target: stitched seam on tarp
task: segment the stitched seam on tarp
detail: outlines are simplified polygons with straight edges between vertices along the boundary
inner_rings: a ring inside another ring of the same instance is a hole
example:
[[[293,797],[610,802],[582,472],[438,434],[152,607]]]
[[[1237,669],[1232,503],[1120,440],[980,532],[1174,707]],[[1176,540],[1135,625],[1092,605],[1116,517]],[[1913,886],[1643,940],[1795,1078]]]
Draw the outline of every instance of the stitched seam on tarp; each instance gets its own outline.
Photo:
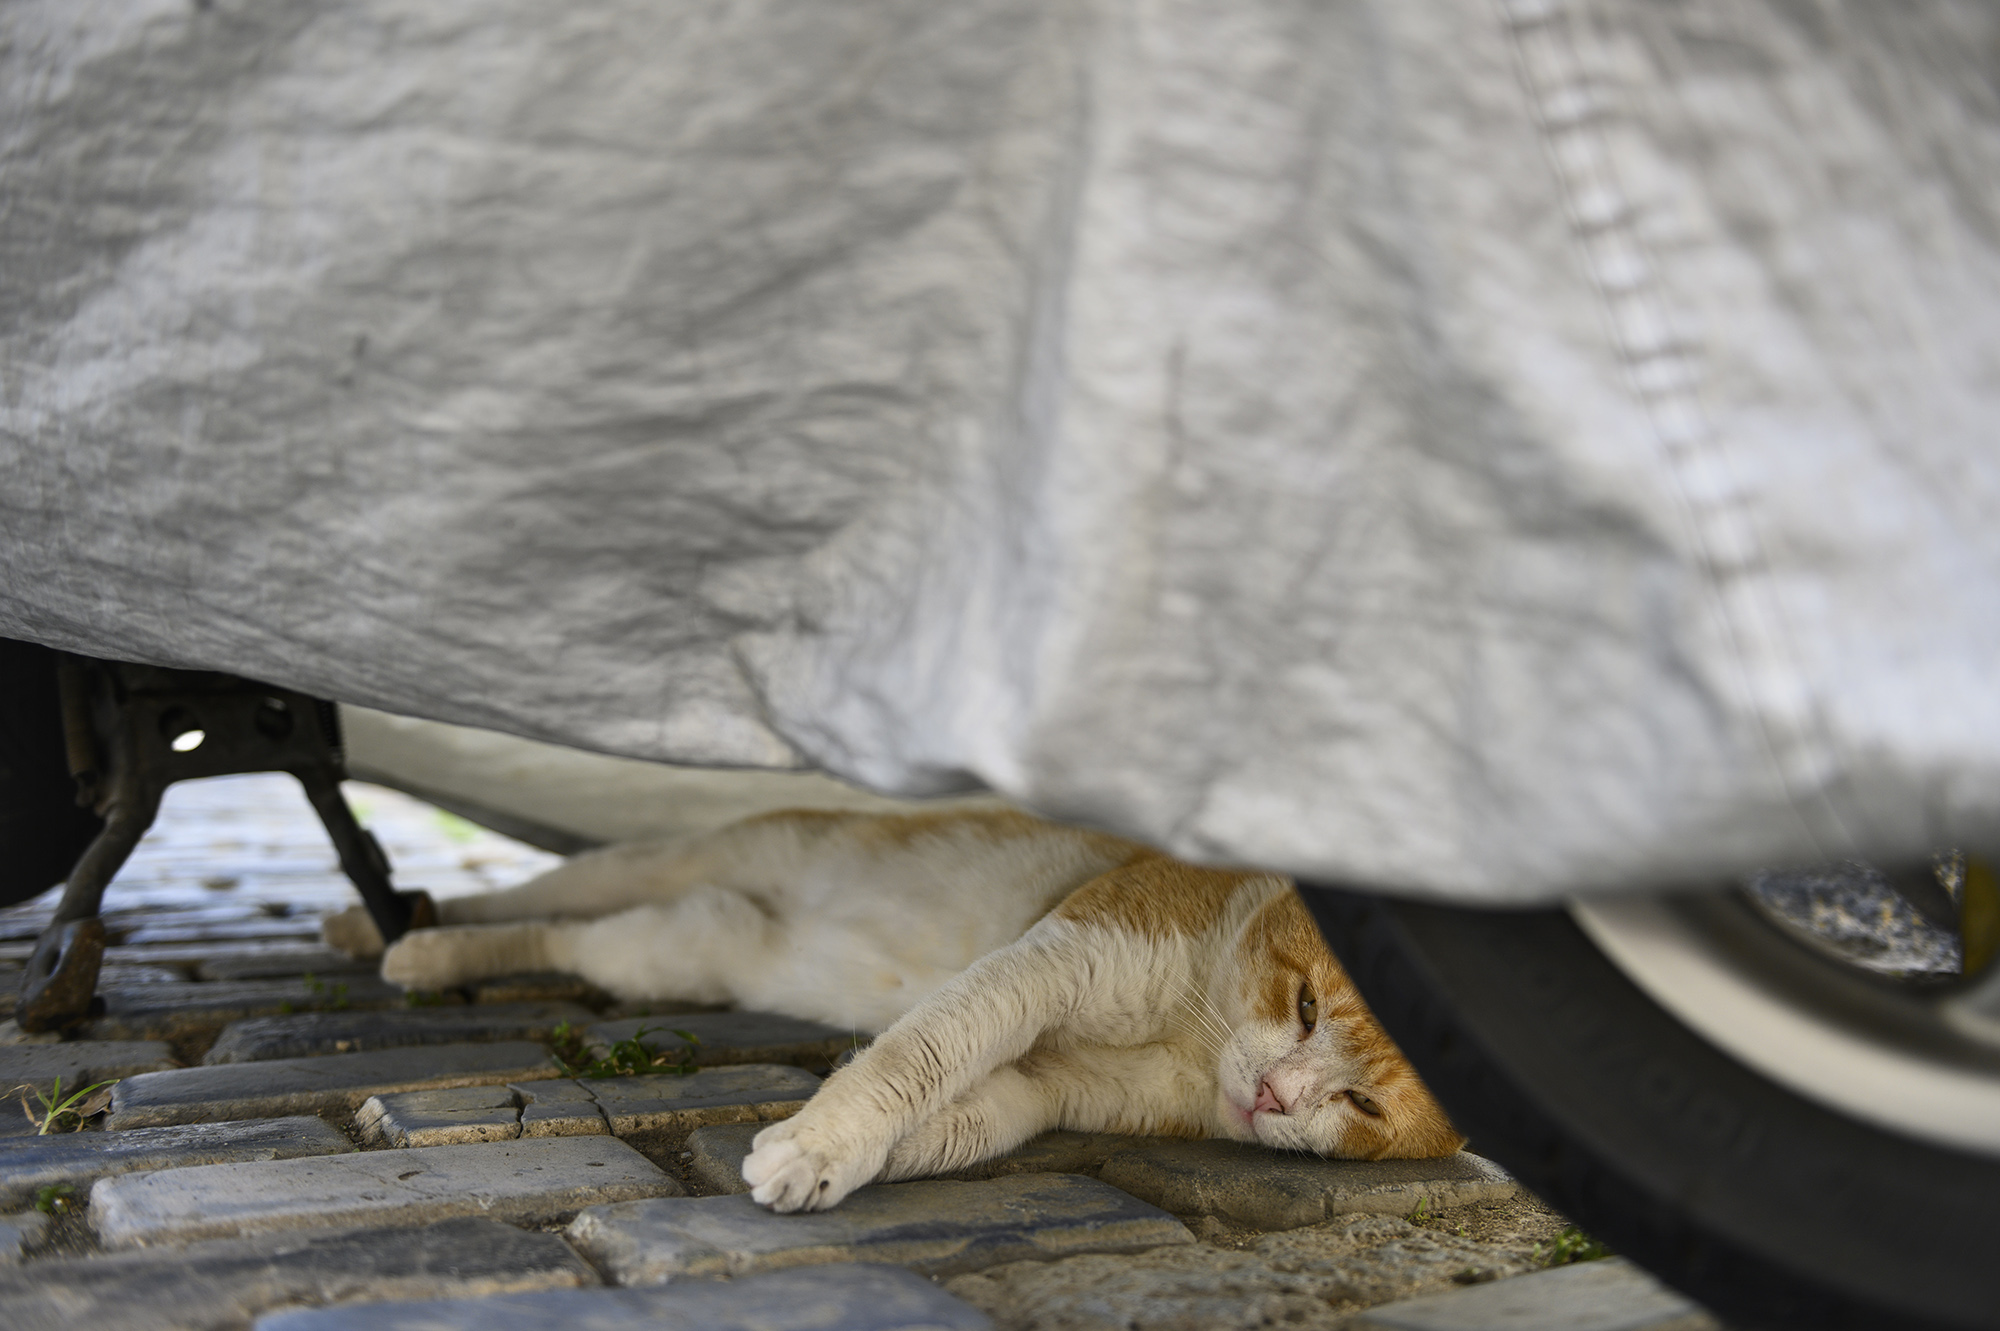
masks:
[[[1803,673],[1770,590],[1770,564],[1740,478],[1701,400],[1704,360],[1693,317],[1674,307],[1638,226],[1638,211],[1617,177],[1606,127],[1618,112],[1606,81],[1592,79],[1573,36],[1573,19],[1562,0],[1494,0],[1515,56],[1516,72],[1561,191],[1569,225],[1632,392],[1643,408],[1685,511],[1703,575],[1735,661],[1737,682],[1780,784],[1807,834],[1818,844],[1825,829],[1844,843],[1821,854],[1832,860],[1853,844],[1827,792],[1827,780],[1840,770],[1830,729]],[[1806,806],[1816,806],[1821,818],[1807,817]]]

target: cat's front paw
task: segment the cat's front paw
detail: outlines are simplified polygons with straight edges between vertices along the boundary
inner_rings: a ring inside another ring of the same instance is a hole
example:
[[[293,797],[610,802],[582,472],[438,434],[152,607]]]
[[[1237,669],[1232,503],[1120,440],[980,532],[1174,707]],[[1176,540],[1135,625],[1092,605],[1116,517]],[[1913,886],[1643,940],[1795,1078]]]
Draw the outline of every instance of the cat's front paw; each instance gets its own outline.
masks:
[[[358,959],[375,957],[382,954],[384,947],[382,935],[365,906],[356,905],[321,917],[321,935],[325,945]]]
[[[752,1199],[779,1212],[826,1210],[877,1175],[882,1165],[882,1153],[860,1148],[843,1149],[829,1140],[831,1135],[802,1120],[803,1115],[774,1124],[757,1135],[741,1169],[744,1180],[752,1185]]]

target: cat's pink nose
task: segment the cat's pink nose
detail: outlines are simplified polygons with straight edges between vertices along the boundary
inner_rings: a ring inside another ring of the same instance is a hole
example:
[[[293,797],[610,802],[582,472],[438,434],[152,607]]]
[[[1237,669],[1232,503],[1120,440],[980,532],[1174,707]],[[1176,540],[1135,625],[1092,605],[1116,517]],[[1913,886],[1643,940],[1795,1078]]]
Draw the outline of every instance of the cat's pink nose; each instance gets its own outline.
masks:
[[[1288,1108],[1279,1100],[1268,1079],[1260,1081],[1256,1099],[1252,1108],[1252,1113],[1267,1111],[1281,1113],[1289,1113]]]

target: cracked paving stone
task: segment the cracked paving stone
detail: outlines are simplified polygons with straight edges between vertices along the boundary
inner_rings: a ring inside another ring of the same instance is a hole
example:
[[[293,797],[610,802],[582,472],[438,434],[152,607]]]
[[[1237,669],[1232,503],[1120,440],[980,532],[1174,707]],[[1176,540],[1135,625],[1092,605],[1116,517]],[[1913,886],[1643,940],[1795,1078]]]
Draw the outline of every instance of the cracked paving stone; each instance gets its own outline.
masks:
[[[1531,1246],[1503,1247],[1427,1230],[1388,1216],[1355,1215],[1312,1227],[1263,1236],[1243,1251],[1196,1245],[1114,1257],[1090,1255],[1049,1262],[1016,1262],[948,1280],[947,1289],[988,1312],[1004,1331],[1247,1331],[1277,1325],[1308,1331],[1344,1329],[1358,1307],[1421,1293],[1457,1289],[1467,1279],[1492,1280],[1536,1269]]]
[[[47,1094],[59,1076],[66,1091],[80,1089],[99,1081],[176,1068],[169,1045],[154,1041],[79,1041],[62,1043],[28,1044],[0,1047],[0,1096],[17,1100],[19,1087],[28,1086]]]
[[[406,1001],[403,990],[371,976],[356,976],[346,980],[322,981],[316,988],[300,980],[159,983],[129,986],[104,992],[105,1013],[86,1024],[85,1035],[94,1040],[133,1039],[175,1039],[212,1031],[242,1019],[326,1008],[361,1009],[402,1008]]]
[[[756,1012],[721,1012],[624,1019],[596,1024],[585,1031],[586,1039],[601,1051],[645,1028],[647,1043],[676,1058],[689,1046],[673,1033],[676,1028],[698,1037],[693,1062],[703,1067],[743,1064],[792,1064],[821,1070],[856,1043],[854,1033],[810,1021]]]
[[[1189,1141],[1150,1138],[1112,1155],[1097,1173],[1104,1181],[1179,1215],[1214,1215],[1253,1229],[1282,1230],[1317,1223],[1342,1214],[1408,1215],[1425,1199],[1432,1210],[1509,1199],[1519,1192],[1518,1184],[1492,1161],[1464,1152],[1440,1159],[1365,1161],[1327,1159],[1223,1140]]]
[[[593,1019],[589,1010],[573,1003],[487,1005],[378,1011],[320,1011],[234,1022],[224,1030],[202,1061],[214,1065],[462,1042],[516,1040],[546,1041],[564,1021],[579,1026]]]
[[[482,1299],[276,1313],[257,1322],[257,1331],[541,1331],[554,1326],[576,1331],[991,1331],[988,1318],[913,1273],[886,1266],[835,1265],[756,1276],[740,1280],[677,1283],[669,1289],[577,1290]]]
[[[521,1099],[510,1085],[483,1085],[373,1096],[364,1103],[353,1123],[365,1144],[402,1148],[510,1140],[521,1137]],[[599,1134],[609,1132],[591,1103]]]
[[[1123,1252],[1195,1241],[1185,1227],[1164,1212],[1097,1181],[1066,1175],[1033,1175],[977,1182],[927,1181],[865,1187],[825,1213],[773,1214],[745,1195],[671,1199],[590,1207],[571,1224],[568,1237],[604,1272],[620,1285],[647,1285],[687,1277],[735,1276],[775,1268],[841,1262],[896,1264],[926,1274],[949,1274],[1027,1258],[1049,1259],[1084,1252]]]
[[[559,1075],[559,1069],[541,1046],[523,1041],[442,1045],[170,1070],[127,1078],[113,1089],[111,1112],[104,1126],[112,1130],[171,1124],[357,1110],[369,1097],[390,1092],[535,1080]]]
[[[758,1125],[793,1114],[820,1084],[816,1077],[795,1067],[746,1065],[675,1075],[543,1082],[383,1095],[370,1098],[355,1118],[366,1141],[409,1147],[530,1137],[614,1134],[641,1137],[680,1133],[708,1122],[749,1120]]]
[[[610,1126],[599,1103],[586,1084],[571,1080],[555,1080],[511,1086],[522,1103],[520,1119],[523,1137],[609,1134]]]
[[[243,1236],[269,1231],[340,1226],[420,1226],[454,1216],[473,1214],[520,1223],[548,1223],[601,1203],[681,1195],[679,1184],[626,1144],[604,1137],[558,1137],[184,1168],[103,1180],[90,1191],[89,1220],[106,1247],[119,1248]]]
[[[1355,1331],[1719,1331],[1720,1323],[1697,1305],[1622,1259],[1615,1258],[1563,1267],[1513,1279],[1373,1308],[1349,1324]]]
[[[149,1331],[166,1326],[193,1331],[238,1331],[264,1310],[364,1301],[485,1296],[596,1285],[596,1276],[557,1235],[520,1230],[490,1218],[448,1219],[421,1229],[320,1231],[205,1242],[159,1251],[142,1250],[73,1260],[46,1260],[0,1274],[0,1302],[10,1331]],[[365,1318],[371,1308],[365,1304],[355,1314]]]
[[[18,1264],[24,1255],[38,1247],[45,1241],[50,1224],[50,1217],[37,1211],[30,1210],[14,1214],[0,1214],[0,1266]]]
[[[0,1208],[31,1204],[40,1188],[54,1184],[69,1184],[80,1196],[98,1179],[124,1174],[205,1165],[349,1153],[355,1149],[343,1133],[318,1117],[295,1117],[136,1129],[124,1132],[82,1132],[0,1141]]]

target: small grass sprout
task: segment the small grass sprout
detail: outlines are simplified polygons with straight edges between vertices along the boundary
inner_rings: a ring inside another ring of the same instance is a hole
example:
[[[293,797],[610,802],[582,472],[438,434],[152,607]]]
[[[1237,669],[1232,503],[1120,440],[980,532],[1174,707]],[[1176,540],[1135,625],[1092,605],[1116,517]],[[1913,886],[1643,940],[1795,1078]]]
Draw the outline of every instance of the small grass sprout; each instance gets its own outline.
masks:
[[[78,1131],[87,1119],[105,1111],[109,1106],[112,1088],[118,1079],[104,1081],[64,1094],[61,1076],[56,1076],[49,1092],[44,1093],[37,1086],[18,1085],[8,1093],[20,1092],[23,1111],[40,1135]],[[40,1102],[42,1112],[38,1115],[28,1101],[30,1096]]]
[[[75,1191],[72,1185],[65,1183],[53,1183],[36,1189],[35,1210],[52,1216],[70,1211],[75,1206]]]
[[[1554,1267],[1606,1258],[1612,1255],[1601,1242],[1591,1238],[1573,1225],[1561,1231],[1548,1245],[1537,1243],[1532,1251],[1533,1259],[1545,1267]]]
[[[670,1032],[684,1042],[679,1050],[665,1053],[643,1038],[657,1029],[641,1026],[632,1035],[611,1044],[603,1058],[595,1057],[581,1033],[568,1022],[562,1022],[552,1032],[551,1046],[558,1062],[568,1076],[593,1079],[650,1074],[688,1075],[696,1071],[695,1054],[701,1040],[691,1032],[675,1029]]]
[[[1430,1210],[1430,1202],[1428,1197],[1420,1197],[1415,1208],[1407,1217],[1409,1222],[1415,1224],[1422,1224],[1434,1218]]]

